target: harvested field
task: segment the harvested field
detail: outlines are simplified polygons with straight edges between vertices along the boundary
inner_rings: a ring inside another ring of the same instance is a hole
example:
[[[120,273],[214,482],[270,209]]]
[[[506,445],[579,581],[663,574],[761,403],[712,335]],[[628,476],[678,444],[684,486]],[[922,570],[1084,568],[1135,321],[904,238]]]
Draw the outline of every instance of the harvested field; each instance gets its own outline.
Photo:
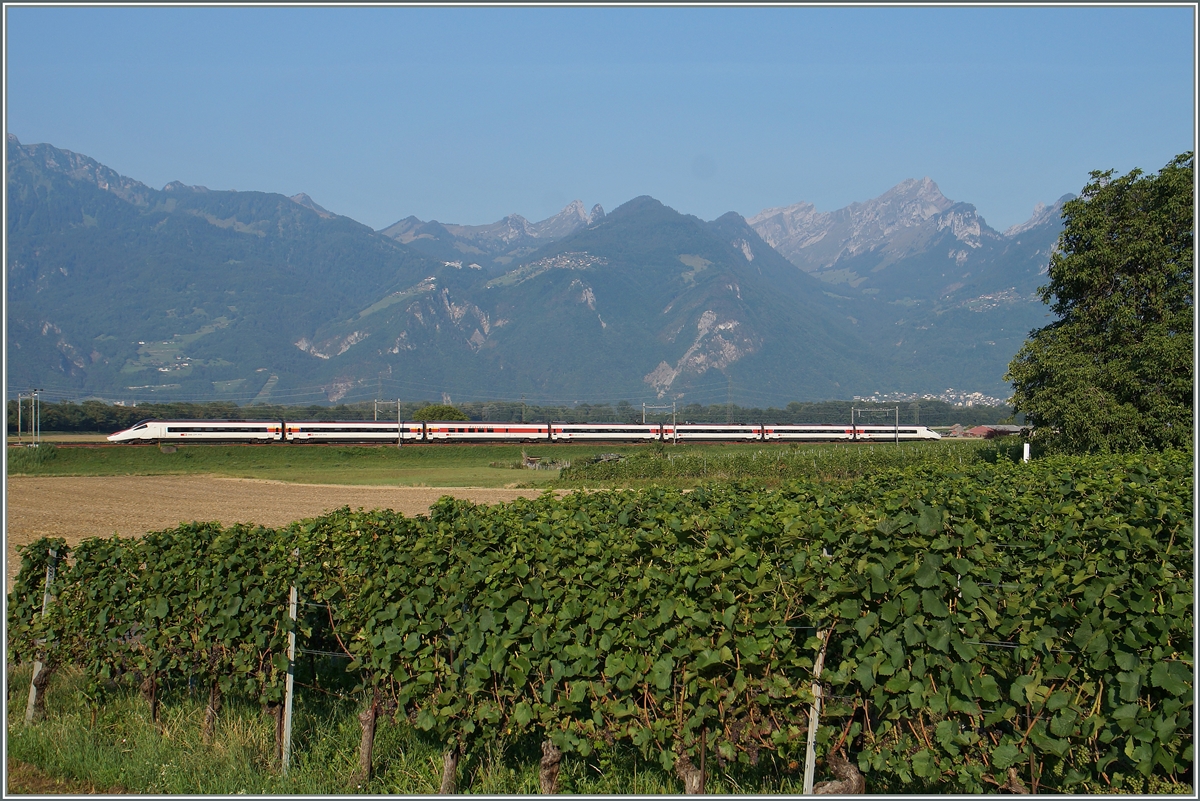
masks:
[[[11,477],[7,479],[6,538],[7,558],[6,593],[20,568],[16,547],[44,536],[62,536],[70,545],[89,537],[118,535],[133,536],[177,526],[180,522],[217,521],[225,525],[244,522],[276,527],[344,506],[367,509],[390,508],[410,516],[426,512],[437,499],[447,495],[487,504],[540,495],[540,489],[447,488],[292,484],[274,481],[198,476],[123,476],[115,477]]]

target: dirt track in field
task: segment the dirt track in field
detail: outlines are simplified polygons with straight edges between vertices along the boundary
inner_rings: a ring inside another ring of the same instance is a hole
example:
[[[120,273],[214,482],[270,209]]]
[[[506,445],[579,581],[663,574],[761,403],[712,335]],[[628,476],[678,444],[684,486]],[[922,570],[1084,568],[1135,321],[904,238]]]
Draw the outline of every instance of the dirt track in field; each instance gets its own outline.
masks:
[[[344,506],[367,509],[390,508],[409,516],[427,512],[432,503],[447,495],[487,504],[540,495],[537,489],[442,488],[327,485],[304,485],[272,481],[201,476],[125,476],[117,477],[11,477],[7,479],[6,540],[7,565],[6,590],[10,589],[20,565],[15,547],[45,536],[62,536],[70,545],[93,536],[133,536],[177,526],[180,522],[217,521],[223,524],[250,523],[276,527]]]

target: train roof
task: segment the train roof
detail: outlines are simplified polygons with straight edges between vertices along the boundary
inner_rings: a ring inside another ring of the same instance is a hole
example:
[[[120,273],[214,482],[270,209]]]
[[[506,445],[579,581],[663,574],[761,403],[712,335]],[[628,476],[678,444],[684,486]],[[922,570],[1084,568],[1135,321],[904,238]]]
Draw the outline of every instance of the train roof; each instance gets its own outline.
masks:
[[[279,423],[281,418],[257,419],[218,419],[198,418],[178,419],[156,418],[150,418],[136,422],[129,427],[132,428],[147,423],[177,423],[200,424],[227,423],[245,423],[249,424],[262,423]]]

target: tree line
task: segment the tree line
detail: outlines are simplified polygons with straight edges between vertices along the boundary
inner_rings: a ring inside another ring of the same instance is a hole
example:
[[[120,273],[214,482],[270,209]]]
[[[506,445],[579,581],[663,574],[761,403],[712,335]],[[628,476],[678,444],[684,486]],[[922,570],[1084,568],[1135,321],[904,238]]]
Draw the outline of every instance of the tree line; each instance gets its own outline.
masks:
[[[41,432],[110,432],[125,429],[144,419],[219,419],[360,420],[429,419],[422,411],[434,408],[429,401],[399,401],[380,402],[378,406],[371,402],[325,406],[240,405],[224,401],[200,403],[180,402],[116,406],[94,399],[77,402],[66,401],[58,403],[42,402],[39,407]],[[949,426],[957,423],[966,426],[1013,422],[1013,412],[1009,407],[957,406],[940,401],[927,400],[879,405],[853,401],[791,402],[783,408],[744,407],[732,404],[689,404],[676,407],[676,422],[715,424],[733,423],[816,424],[849,424],[852,408],[899,409],[899,423],[905,425]],[[624,400],[614,405],[539,406],[515,401],[488,401],[456,404],[455,408],[470,420],[504,422],[603,422],[642,423],[643,409]],[[18,401],[10,400],[7,405],[8,432],[30,431],[31,405],[26,401],[18,413]],[[894,418],[888,414],[859,416],[859,424],[890,424]],[[670,422],[671,412],[646,411],[646,422]]]

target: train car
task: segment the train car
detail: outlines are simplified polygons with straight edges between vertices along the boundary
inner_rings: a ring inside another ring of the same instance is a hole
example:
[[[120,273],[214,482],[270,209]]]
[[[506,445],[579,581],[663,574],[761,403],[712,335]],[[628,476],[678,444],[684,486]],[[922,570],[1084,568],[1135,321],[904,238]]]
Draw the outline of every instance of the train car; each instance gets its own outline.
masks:
[[[843,425],[769,425],[764,427],[763,439],[768,442],[777,441],[810,441],[814,442],[851,440],[853,432],[850,427]]]
[[[902,441],[929,440],[937,440],[941,438],[939,434],[925,427],[915,426],[903,426],[897,427],[885,425],[877,426],[858,426],[852,438],[862,441],[879,441],[886,442],[898,439]]]
[[[512,442],[550,441],[550,428],[549,424],[527,423],[497,423],[466,421],[439,421],[420,424],[406,424],[422,426],[422,435],[418,441],[429,442],[485,442],[489,441]]]
[[[875,426],[815,425],[781,426],[768,426],[764,430],[764,441],[893,441],[897,438],[904,441],[940,439],[940,435],[926,427],[905,425],[898,428],[885,425]]]
[[[549,427],[544,424],[498,423],[465,421],[401,422],[297,422],[288,421],[286,425],[287,439],[292,442],[365,442],[388,443],[455,442],[528,442],[549,439]]]
[[[645,441],[662,439],[662,426],[647,424],[601,424],[585,423],[581,424],[561,423],[552,423],[551,428],[551,440],[562,442],[611,441]]]
[[[107,436],[108,441],[116,443],[125,442],[135,443],[190,441],[203,442],[274,442],[283,440],[283,422],[279,420],[262,421],[244,420],[143,420],[130,428]]]
[[[663,439],[670,441],[747,441],[760,440],[762,436],[762,426],[754,425],[677,424],[667,424],[663,427]]]
[[[926,427],[905,425],[899,427],[884,425],[860,425],[853,427],[842,425],[828,426],[780,426],[768,427],[766,437],[768,441],[775,439],[786,441],[852,441],[875,442],[934,440],[941,439],[940,435]]]
[[[332,442],[399,443],[403,435],[403,427],[397,422],[356,421],[342,422],[311,421],[285,421],[285,439],[289,442],[303,443],[308,442]]]

